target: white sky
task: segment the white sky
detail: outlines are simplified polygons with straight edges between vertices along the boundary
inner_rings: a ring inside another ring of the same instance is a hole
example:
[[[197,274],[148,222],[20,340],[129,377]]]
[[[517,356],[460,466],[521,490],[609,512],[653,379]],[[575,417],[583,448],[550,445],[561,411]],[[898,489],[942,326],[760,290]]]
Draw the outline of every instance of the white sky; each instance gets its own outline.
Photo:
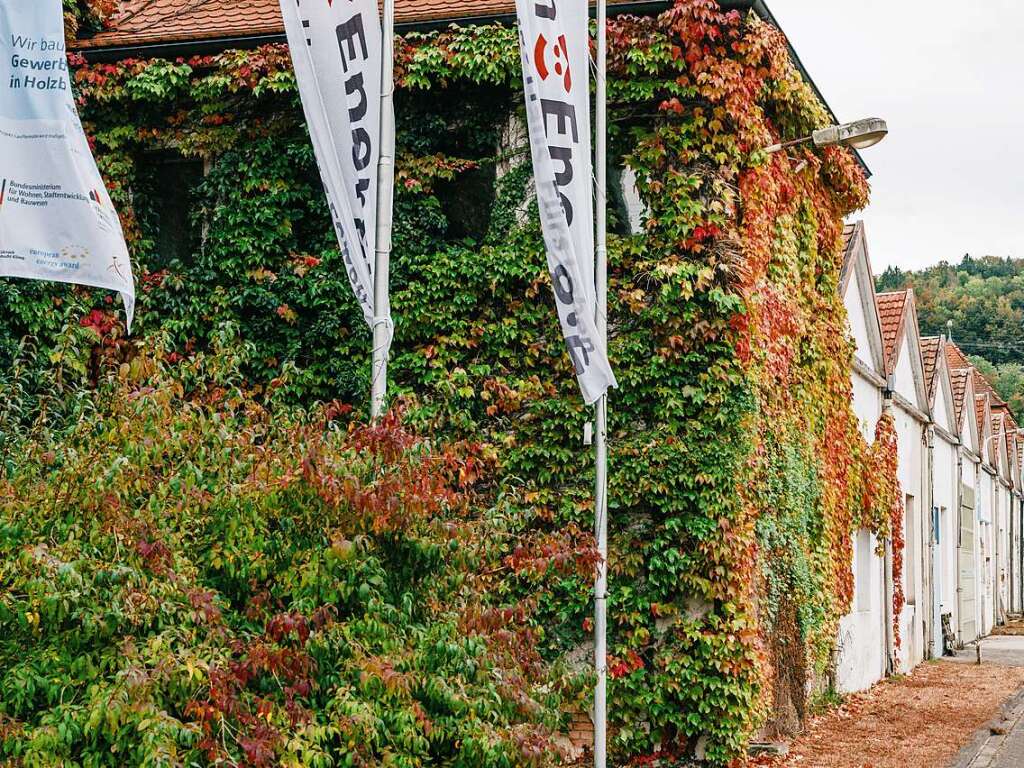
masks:
[[[945,260],[958,263],[964,254],[1024,257],[1024,1],[1012,0],[766,0],[814,80],[841,121],[877,116],[887,120],[891,133],[883,143],[862,153],[873,172],[871,206],[858,216],[865,219],[872,265],[876,273],[891,265],[916,269]]]

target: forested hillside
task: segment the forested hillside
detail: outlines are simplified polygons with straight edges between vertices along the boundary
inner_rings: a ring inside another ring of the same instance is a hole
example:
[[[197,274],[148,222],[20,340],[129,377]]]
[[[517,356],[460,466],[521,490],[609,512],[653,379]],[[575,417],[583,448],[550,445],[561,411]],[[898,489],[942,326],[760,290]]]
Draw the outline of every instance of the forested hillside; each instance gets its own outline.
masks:
[[[888,268],[878,279],[878,291],[889,291],[911,286],[915,290],[922,336],[949,334],[988,378],[1002,397],[1008,401],[1019,420],[1024,413],[1024,259],[989,257],[975,258],[967,254],[958,266],[945,262],[918,272],[906,272],[895,267]]]

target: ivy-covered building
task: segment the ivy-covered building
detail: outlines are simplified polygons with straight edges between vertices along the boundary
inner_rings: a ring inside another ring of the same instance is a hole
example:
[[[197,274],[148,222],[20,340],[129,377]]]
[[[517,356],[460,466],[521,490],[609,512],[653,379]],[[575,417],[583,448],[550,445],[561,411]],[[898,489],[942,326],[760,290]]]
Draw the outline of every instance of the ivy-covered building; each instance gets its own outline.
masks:
[[[610,244],[610,355],[620,383],[611,413],[611,698],[614,759],[699,759],[726,766],[753,740],[797,731],[815,698],[849,684],[843,665],[877,667],[877,655],[850,662],[843,639],[858,600],[854,553],[888,541],[896,557],[903,552],[904,490],[912,481],[897,420],[881,397],[861,412],[852,377],[860,369],[874,386],[886,365],[884,345],[859,362],[846,313],[844,219],[867,203],[866,167],[848,149],[803,147],[768,155],[762,149],[836,121],[763,3],[756,0],[613,1],[610,28],[611,166],[618,170]],[[534,689],[522,680],[502,681],[503,712],[530,731],[507,730],[519,765],[554,764],[567,757],[558,740],[587,707],[593,459],[581,439],[588,418],[556,328],[522,130],[519,55],[509,0],[398,0],[398,173],[392,302],[396,328],[392,374],[405,421],[419,430],[479,447],[492,463],[489,509],[509,525],[499,566],[481,575],[495,622],[507,623],[505,654],[529,653]],[[120,213],[139,277],[138,336],[161,341],[170,367],[206,354],[229,354],[250,387],[289,403],[342,400],[362,409],[368,388],[370,339],[340,266],[274,0],[66,0],[75,88],[87,131]],[[431,691],[395,690],[396,716],[360,719],[357,739],[307,692],[303,711],[318,727],[319,750],[357,765],[485,765]],[[109,296],[67,287],[5,282],[0,293],[0,361],[13,360],[25,334],[47,350],[65,350],[70,336],[90,346],[84,380],[113,363],[130,367],[140,341],[126,339]],[[307,725],[298,722],[260,741],[270,766]],[[251,723],[222,723],[224,759],[240,754]],[[924,646],[923,624],[916,618],[900,632],[917,654]],[[387,731],[400,722],[406,741],[391,744]],[[27,704],[18,721],[46,719]],[[164,715],[187,719],[185,706]]]

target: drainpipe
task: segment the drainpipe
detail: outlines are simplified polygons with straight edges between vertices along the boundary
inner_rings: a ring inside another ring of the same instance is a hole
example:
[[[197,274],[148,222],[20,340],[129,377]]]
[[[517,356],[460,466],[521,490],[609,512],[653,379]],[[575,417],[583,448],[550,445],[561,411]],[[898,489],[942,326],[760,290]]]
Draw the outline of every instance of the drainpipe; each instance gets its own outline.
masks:
[[[1018,584],[1020,591],[1020,599],[1018,603],[1018,609],[1024,614],[1024,496],[1018,495],[1018,535],[1021,540],[1018,544],[1019,567],[1017,576]]]
[[[929,425],[926,430],[925,437],[927,449],[927,466],[926,491],[928,502],[929,521],[928,525],[929,539],[925,561],[923,575],[928,588],[925,592],[928,611],[922,619],[927,635],[927,659],[935,659],[935,638],[936,628],[934,624],[939,598],[935,581],[935,556],[937,533],[937,516],[934,504],[934,466],[935,436],[934,425]]]
[[[895,655],[894,616],[894,585],[892,540],[890,536],[884,543],[884,597],[883,601],[885,622],[885,642],[886,676],[893,676],[897,670]],[[887,380],[883,403],[883,415],[893,416],[894,376],[888,376]]]
[[[1015,550],[1016,545],[1015,532],[1015,495],[1012,486],[1009,493],[1009,517],[1008,524],[1009,532],[1010,550],[1008,554],[1009,605],[1009,610],[1012,615],[1017,612],[1016,589]]]
[[[993,621],[994,626],[1000,626],[1004,623],[1001,619],[1002,615],[1001,575],[1000,560],[1000,515],[1001,479],[997,470],[992,482],[993,492],[992,514],[994,577],[993,612],[994,612]],[[998,454],[996,460],[998,465]]]
[[[1018,586],[1020,590],[1020,598],[1018,604],[1018,609],[1024,614],[1024,496],[1018,495],[1018,535],[1021,540],[1018,544],[1019,567],[1017,576]]]
[[[962,441],[957,447],[956,499],[957,503],[955,519],[957,542],[956,551],[956,561],[954,571],[956,575],[956,621],[954,629],[954,635],[958,640],[958,647],[963,647],[964,641],[961,635],[961,625],[962,619],[961,612],[962,598],[961,569],[960,565],[962,554],[963,479],[963,447]]]

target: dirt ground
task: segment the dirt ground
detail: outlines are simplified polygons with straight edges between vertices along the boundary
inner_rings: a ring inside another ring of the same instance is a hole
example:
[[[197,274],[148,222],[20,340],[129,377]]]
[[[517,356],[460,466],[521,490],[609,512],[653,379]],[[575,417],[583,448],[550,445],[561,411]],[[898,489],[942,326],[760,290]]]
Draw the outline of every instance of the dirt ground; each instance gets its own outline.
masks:
[[[1024,686],[1024,669],[986,664],[980,667],[970,664],[946,662],[934,662],[923,665],[911,676],[884,681],[866,693],[849,696],[839,708],[813,720],[806,734],[793,743],[787,758],[761,759],[753,763],[760,768],[945,768],[980,727],[997,715],[1003,702]]]

